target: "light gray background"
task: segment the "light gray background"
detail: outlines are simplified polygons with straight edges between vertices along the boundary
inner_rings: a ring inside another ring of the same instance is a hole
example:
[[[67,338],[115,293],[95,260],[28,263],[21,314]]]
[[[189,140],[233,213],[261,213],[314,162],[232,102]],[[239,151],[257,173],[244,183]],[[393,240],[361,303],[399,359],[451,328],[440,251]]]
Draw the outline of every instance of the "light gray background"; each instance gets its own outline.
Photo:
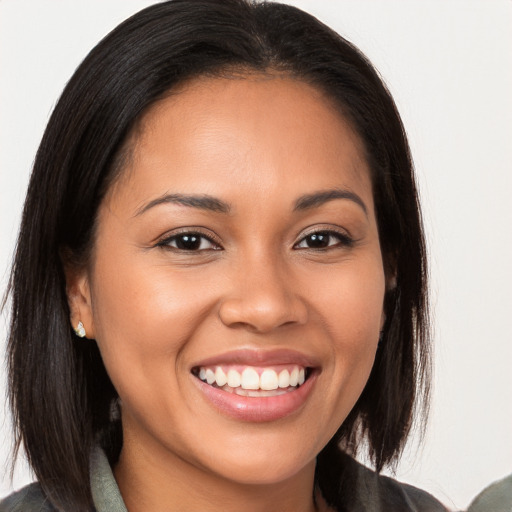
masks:
[[[409,135],[419,179],[429,243],[432,280],[432,301],[435,312],[435,384],[431,418],[427,439],[422,447],[412,444],[398,470],[397,477],[429,490],[451,507],[465,508],[473,496],[489,483],[512,472],[512,232],[512,2],[508,0],[455,0],[433,1],[407,0],[297,0],[289,2],[314,14],[359,46],[380,70],[396,100]],[[0,0],[0,278],[3,292],[31,164],[48,116],[70,74],[94,44],[121,20],[152,2],[140,0]],[[7,473],[0,470],[0,497],[30,480],[27,469],[20,465],[12,484]],[[0,406],[0,464],[7,460],[11,434],[7,412]],[[5,312],[0,324],[0,352],[5,342]],[[5,377],[2,369],[0,395],[5,393]]]

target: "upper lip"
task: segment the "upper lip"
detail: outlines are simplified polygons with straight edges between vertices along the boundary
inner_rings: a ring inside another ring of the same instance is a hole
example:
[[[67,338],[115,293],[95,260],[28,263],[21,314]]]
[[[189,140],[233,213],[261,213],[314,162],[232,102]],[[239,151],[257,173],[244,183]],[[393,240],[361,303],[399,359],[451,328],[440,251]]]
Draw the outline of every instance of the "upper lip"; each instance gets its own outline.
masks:
[[[314,357],[294,350],[286,349],[275,349],[271,350],[259,349],[247,349],[249,348],[230,351],[204,359],[192,365],[192,368],[220,365],[228,365],[232,364],[250,366],[268,366],[290,364],[311,368],[319,366],[318,361]]]

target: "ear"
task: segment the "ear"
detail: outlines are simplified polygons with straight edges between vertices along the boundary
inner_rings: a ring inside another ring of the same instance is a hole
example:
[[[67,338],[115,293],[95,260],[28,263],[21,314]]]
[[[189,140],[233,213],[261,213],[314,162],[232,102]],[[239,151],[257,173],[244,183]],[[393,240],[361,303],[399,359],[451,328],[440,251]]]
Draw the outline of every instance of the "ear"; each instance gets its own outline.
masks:
[[[387,318],[386,313],[386,309],[387,295],[395,290],[397,286],[396,256],[394,257],[389,259],[385,269],[385,298],[384,305],[381,317],[380,330],[383,331]]]
[[[76,329],[80,321],[85,329],[85,337],[91,339],[95,338],[91,296],[88,274],[85,266],[80,268],[68,262],[63,264],[66,281],[66,292],[70,313],[70,321],[73,329]]]
[[[379,329],[381,334],[384,328],[387,316],[386,315],[384,308],[382,310],[380,322],[380,327]]]
[[[398,255],[396,252],[387,253],[384,259],[384,268],[386,284],[386,292],[394,291],[397,286],[397,265]]]
[[[392,291],[396,289],[397,285],[396,271],[393,271],[386,279],[386,291]]]

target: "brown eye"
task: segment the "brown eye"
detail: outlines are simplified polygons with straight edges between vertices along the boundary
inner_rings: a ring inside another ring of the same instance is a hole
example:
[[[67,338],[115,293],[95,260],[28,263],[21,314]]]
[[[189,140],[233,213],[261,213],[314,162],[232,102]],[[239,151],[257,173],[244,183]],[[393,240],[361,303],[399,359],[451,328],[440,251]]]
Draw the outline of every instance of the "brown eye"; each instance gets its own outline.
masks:
[[[353,243],[352,239],[345,235],[334,231],[319,231],[310,234],[303,238],[295,247],[302,249],[324,249],[336,246],[348,246]]]
[[[188,251],[218,250],[220,247],[210,239],[201,233],[188,232],[186,233],[181,233],[167,238],[158,244],[159,246],[177,250]]]

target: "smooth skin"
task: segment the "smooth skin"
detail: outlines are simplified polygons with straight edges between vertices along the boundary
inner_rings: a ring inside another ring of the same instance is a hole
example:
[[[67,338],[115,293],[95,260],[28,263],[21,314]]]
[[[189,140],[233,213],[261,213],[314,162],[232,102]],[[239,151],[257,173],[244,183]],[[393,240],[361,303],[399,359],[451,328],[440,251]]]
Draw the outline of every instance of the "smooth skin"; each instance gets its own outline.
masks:
[[[131,155],[121,175],[100,206],[94,249],[87,269],[67,269],[68,291],[73,326],[82,320],[89,338],[96,339],[108,372],[121,398],[124,445],[114,473],[129,512],[148,511],[315,511],[313,482],[316,456],[344,421],[363,389],[371,371],[384,318],[383,303],[386,285],[369,173],[361,141],[329,99],[312,86],[283,75],[252,75],[241,77],[196,79],[155,104],[142,118],[130,137]],[[253,422],[227,416],[206,399],[192,370],[199,361],[243,348],[260,353],[282,348],[298,352],[315,362],[316,380],[306,400],[295,412],[275,421]],[[209,195],[209,202],[177,199],[178,194],[203,198]]]

